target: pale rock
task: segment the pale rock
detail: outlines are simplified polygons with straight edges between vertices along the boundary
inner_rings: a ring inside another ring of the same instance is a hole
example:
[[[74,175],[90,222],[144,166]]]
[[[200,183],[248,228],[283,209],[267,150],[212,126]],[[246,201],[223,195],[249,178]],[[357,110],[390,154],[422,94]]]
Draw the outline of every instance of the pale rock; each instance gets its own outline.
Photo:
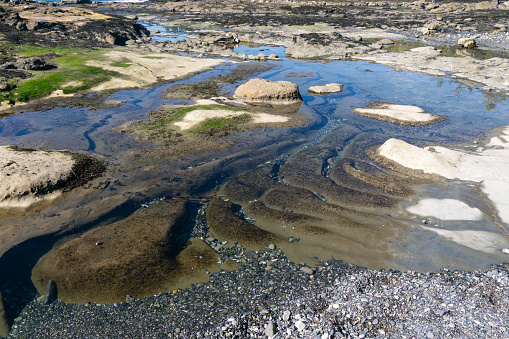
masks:
[[[306,324],[301,320],[298,320],[295,324],[295,326],[299,332],[301,332],[306,328]]]
[[[260,78],[256,78],[247,81],[240,85],[235,92],[235,97],[251,102],[264,102],[287,103],[293,103],[302,101],[298,86],[294,83],[287,81],[272,81]]]
[[[321,95],[335,93],[342,92],[343,88],[343,85],[338,83],[331,83],[323,86],[311,86],[308,90],[310,94],[316,94]]]
[[[471,49],[475,48],[477,45],[476,40],[473,38],[462,38],[458,40],[458,45],[460,45],[464,47],[464,48]]]

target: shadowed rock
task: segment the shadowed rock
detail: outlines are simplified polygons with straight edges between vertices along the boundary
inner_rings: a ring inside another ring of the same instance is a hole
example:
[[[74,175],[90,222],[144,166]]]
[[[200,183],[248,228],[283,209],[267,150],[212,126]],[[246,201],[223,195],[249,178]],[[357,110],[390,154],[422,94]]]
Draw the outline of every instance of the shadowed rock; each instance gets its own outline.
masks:
[[[0,293],[0,337],[7,337],[9,334],[9,326],[5,317],[5,312],[3,307],[2,296]]]
[[[52,280],[49,280],[47,286],[45,295],[43,297],[42,303],[46,305],[48,305],[52,303],[58,299],[58,292],[56,283]]]

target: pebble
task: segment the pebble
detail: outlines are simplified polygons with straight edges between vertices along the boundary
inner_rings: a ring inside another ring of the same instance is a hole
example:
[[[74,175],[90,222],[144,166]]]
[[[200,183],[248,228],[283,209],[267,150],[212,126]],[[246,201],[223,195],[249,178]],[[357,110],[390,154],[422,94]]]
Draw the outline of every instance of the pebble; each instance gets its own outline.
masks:
[[[299,332],[301,332],[306,328],[306,324],[301,320],[298,320],[295,324],[295,326]]]
[[[264,333],[267,337],[272,338],[275,334],[275,330],[274,323],[272,321],[268,321],[270,322],[266,325]]]
[[[301,267],[300,270],[305,273],[309,275],[311,275],[315,272],[314,271],[312,268],[305,266],[303,267]]]

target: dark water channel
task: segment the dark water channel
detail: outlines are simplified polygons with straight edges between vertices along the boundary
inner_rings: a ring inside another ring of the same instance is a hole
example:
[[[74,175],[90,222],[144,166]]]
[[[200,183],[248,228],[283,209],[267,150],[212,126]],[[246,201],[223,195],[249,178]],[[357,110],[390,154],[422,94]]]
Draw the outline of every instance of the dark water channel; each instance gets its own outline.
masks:
[[[128,190],[143,192],[142,202],[179,195],[198,196],[212,191],[222,183],[267,162],[285,158],[304,148],[308,148],[319,143],[328,135],[339,133],[345,128],[354,127],[368,137],[372,133],[377,135],[377,139],[395,137],[420,145],[430,142],[443,143],[472,142],[473,138],[497,126],[509,125],[509,101],[488,94],[449,79],[395,71],[385,66],[366,62],[347,62],[315,63],[285,60],[274,63],[277,67],[259,76],[272,80],[288,80],[298,84],[304,101],[300,112],[309,116],[313,122],[303,127],[272,129],[244,133],[232,136],[238,143],[226,150],[204,152],[179,158],[150,160],[158,165],[158,169],[144,174],[127,166],[118,179],[124,189],[113,185],[120,195]],[[159,148],[153,144],[137,142],[133,137],[112,130],[130,121],[143,119],[147,113],[158,108],[162,104],[184,104],[183,100],[165,100],[160,98],[162,92],[173,84],[169,84],[149,90],[131,90],[117,92],[111,99],[126,102],[117,108],[92,110],[85,108],[60,108],[42,112],[33,112],[11,115],[0,120],[0,145],[14,145],[30,148],[65,149],[107,157],[112,164],[130,164],[140,159],[132,154],[147,148]],[[0,259],[1,289],[11,321],[35,291],[29,281],[31,269],[36,262],[62,235],[31,239],[9,251]],[[351,108],[367,106],[372,100],[422,107],[426,112],[449,116],[447,120],[436,125],[424,127],[404,127],[357,116],[351,112]],[[171,168],[186,168],[191,164],[205,162],[210,170],[207,179],[195,185],[191,182],[176,186]],[[344,92],[323,96],[308,94],[308,87],[334,82],[344,84]],[[227,64],[184,81],[193,82],[229,72],[236,65]],[[241,47],[236,52],[254,54],[262,53],[283,55],[281,48],[259,47]],[[116,216],[104,215],[109,220],[113,217],[125,217],[141,206],[137,203],[123,205],[111,211]],[[81,232],[96,226],[100,221],[75,228],[73,232]],[[226,87],[224,92],[235,91],[236,84]],[[339,151],[335,159],[342,157]],[[112,189],[107,194],[116,194]]]

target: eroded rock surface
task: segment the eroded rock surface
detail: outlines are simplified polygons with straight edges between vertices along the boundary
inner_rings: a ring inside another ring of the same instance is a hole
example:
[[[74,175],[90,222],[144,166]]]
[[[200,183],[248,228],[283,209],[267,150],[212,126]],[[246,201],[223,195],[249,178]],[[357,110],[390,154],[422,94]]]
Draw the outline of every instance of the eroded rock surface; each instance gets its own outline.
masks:
[[[322,95],[336,93],[340,92],[344,89],[342,84],[335,83],[331,83],[323,86],[314,86],[310,87],[308,91],[309,91],[310,94],[315,94]]]
[[[402,105],[378,102],[372,102],[367,108],[356,108],[352,109],[353,112],[361,116],[404,126],[429,126],[440,122],[446,119],[447,117],[439,115],[427,113],[426,111],[416,106]]]
[[[32,281],[40,293],[44,293],[48,280],[53,280],[57,283],[59,299],[67,302],[84,303],[89,301],[100,302],[117,302],[126,301],[126,294],[136,298],[169,290],[190,276],[205,278],[204,269],[212,270],[217,257],[207,245],[197,240],[180,254],[185,245],[177,239],[177,235],[185,224],[187,200],[181,199],[166,201],[140,210],[124,220],[93,230],[56,248],[41,258],[33,270]]]
[[[0,206],[27,206],[47,194],[61,190],[68,190],[80,186],[101,174],[105,169],[103,164],[89,157],[76,157],[69,153],[42,151],[23,149],[12,146],[2,146],[0,150]]]
[[[0,13],[0,29],[6,38],[15,42],[22,42],[55,44],[62,40],[69,42],[73,40],[89,45],[106,44],[123,45],[129,40],[135,40],[149,36],[148,31],[141,25],[132,20],[123,18],[118,16],[101,14],[88,9],[69,7],[51,7],[41,4],[32,4],[28,6],[5,6]]]
[[[263,102],[286,103],[293,103],[302,101],[298,86],[292,82],[286,81],[272,81],[259,78],[255,78],[247,81],[239,86],[235,92],[235,96],[250,102]]]

